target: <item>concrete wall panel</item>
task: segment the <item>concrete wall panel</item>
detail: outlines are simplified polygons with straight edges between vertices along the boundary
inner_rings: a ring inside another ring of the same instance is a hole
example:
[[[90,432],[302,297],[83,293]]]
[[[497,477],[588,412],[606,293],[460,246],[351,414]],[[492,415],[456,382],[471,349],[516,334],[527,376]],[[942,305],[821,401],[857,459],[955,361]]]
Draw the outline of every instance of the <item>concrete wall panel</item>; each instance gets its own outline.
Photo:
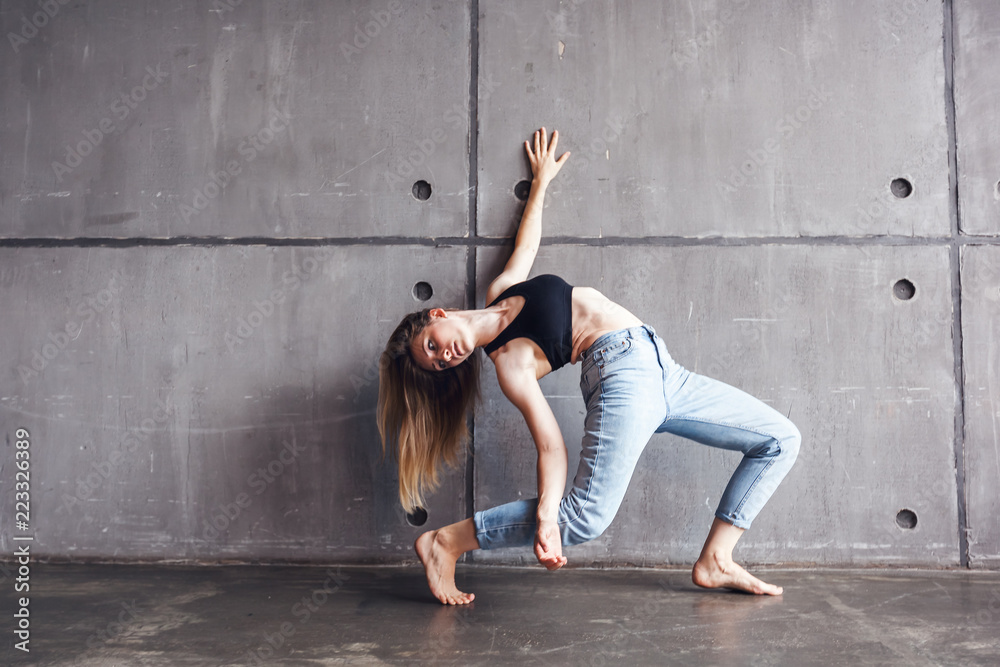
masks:
[[[1000,143],[1000,76],[995,65],[997,52],[1000,48],[1000,4],[981,0],[956,0],[954,4],[955,62],[954,88],[961,219],[961,228],[966,235],[1000,235],[1000,169],[997,147]]]
[[[0,355],[7,363],[0,380],[0,411],[7,434],[24,427],[31,433],[32,514],[36,539],[31,552],[39,557],[251,559],[366,561],[409,557],[417,530],[405,523],[395,492],[395,465],[381,464],[374,412],[377,395],[377,358],[394,327],[405,314],[426,305],[461,306],[465,299],[465,249],[359,248],[176,247],[132,249],[2,249],[0,263],[5,270],[0,309],[4,314]],[[428,508],[432,520],[448,522],[465,517],[465,475],[461,469],[448,477]],[[424,303],[412,297],[412,286],[419,281],[429,281],[436,295]],[[12,554],[12,511],[3,515],[2,548]],[[9,441],[0,458],[3,475],[11,474],[14,452]],[[13,508],[13,485],[4,477],[4,506]]]
[[[1000,567],[1000,496],[997,485],[1000,473],[1000,347],[996,334],[1000,329],[1000,247],[965,247],[962,254],[962,272],[963,294],[962,305],[966,419],[965,434],[965,461],[970,561],[973,566]]]
[[[788,416],[799,426],[804,440],[796,466],[743,539],[738,551],[744,559],[769,562],[958,564],[957,499],[953,446],[955,392],[951,335],[951,282],[946,248],[765,246],[736,248],[544,247],[535,265],[535,273],[558,273],[573,284],[595,286],[656,328],[676,361],[690,370],[722,380],[751,393]],[[642,458],[614,524],[597,541],[569,549],[569,560],[579,563],[629,563],[647,565],[695,561],[720,497],[740,455],[704,447],[667,434],[655,435]],[[491,374],[484,383],[485,409],[476,421],[476,509],[536,495],[534,447],[522,417],[505,400]],[[577,365],[543,378],[542,387],[560,422],[570,455],[568,485],[575,472],[584,415]],[[479,254],[479,297],[506,257],[501,249],[485,249]],[[476,552],[477,562],[532,562],[531,550]],[[894,296],[894,284],[906,278],[916,287],[915,297],[904,301]],[[896,524],[897,513],[905,508],[917,514],[917,526],[906,530]]]
[[[375,360],[402,314],[426,305],[461,306],[469,296],[469,253],[475,253],[478,299],[510,251],[494,239],[514,234],[521,210],[514,185],[531,176],[521,144],[540,125],[560,130],[570,161],[549,189],[538,268],[598,287],[654,324],[684,366],[743,388],[791,415],[805,436],[801,459],[737,552],[750,561],[952,566],[960,561],[959,526],[967,525],[971,564],[998,567],[995,364],[997,213],[995,51],[1000,14],[987,0],[650,2],[309,0],[46,3],[0,0],[0,355],[0,411],[6,431],[31,430],[37,553],[43,557],[400,561],[421,529],[406,524],[395,498],[395,466],[377,464]],[[571,551],[576,562],[662,564],[693,560],[737,456],[658,435],[646,453],[618,519],[602,539]],[[472,470],[454,470],[430,500],[428,528],[466,517],[470,505],[487,507],[535,491],[535,450],[521,418],[499,392],[488,360]],[[576,366],[542,381],[575,458],[583,420]],[[957,386],[965,378],[965,487],[956,488],[954,428]],[[963,299],[964,369],[953,359],[958,298]],[[534,562],[527,552],[477,554],[484,562]],[[957,151],[959,207],[950,196],[949,152]],[[436,294],[425,303],[411,295],[415,282],[428,281]],[[5,512],[0,545],[9,550],[13,511]],[[915,286],[913,299],[893,295],[901,278]],[[904,508],[918,517],[912,530],[895,523]],[[417,180],[430,183],[430,199],[414,196]],[[0,496],[13,509],[12,488],[3,477]],[[945,79],[946,63],[954,63],[954,98]],[[14,458],[9,446],[0,456],[4,476]],[[478,110],[470,115],[470,89],[478,92]]]
[[[0,142],[5,158],[0,166],[0,237],[168,237],[175,236],[288,237],[464,235],[468,227],[468,116],[470,47],[468,6],[463,3],[286,0],[281,2],[183,2],[166,5],[150,1],[58,4],[59,12],[0,61],[5,93],[0,98]],[[39,10],[36,1],[4,2],[0,30],[5,35],[27,33],[21,18]],[[411,192],[418,179],[431,183],[431,199],[419,202]]]
[[[868,235],[942,236],[948,234],[948,141],[944,107],[943,10],[936,2],[726,2],[681,3],[592,1],[586,2],[481,2],[479,233],[499,237],[513,232],[514,185],[531,174],[523,150],[513,138],[526,138],[541,125],[561,131],[560,150],[574,153],[552,189],[549,207],[558,223],[547,228],[550,235],[726,237]],[[890,192],[896,178],[908,179],[913,193],[900,200]]]

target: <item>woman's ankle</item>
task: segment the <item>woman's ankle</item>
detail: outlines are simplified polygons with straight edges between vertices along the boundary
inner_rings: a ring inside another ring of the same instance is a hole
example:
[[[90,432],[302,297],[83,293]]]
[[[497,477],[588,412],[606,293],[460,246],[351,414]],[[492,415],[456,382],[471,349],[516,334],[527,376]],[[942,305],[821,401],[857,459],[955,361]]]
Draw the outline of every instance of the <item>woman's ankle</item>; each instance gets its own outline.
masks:
[[[724,572],[728,570],[730,565],[735,564],[731,553],[727,553],[720,551],[708,551],[701,554],[695,564],[696,568],[716,570]]]
[[[434,544],[439,546],[457,558],[463,554],[480,548],[476,535],[476,530],[472,518],[445,526],[435,531]]]

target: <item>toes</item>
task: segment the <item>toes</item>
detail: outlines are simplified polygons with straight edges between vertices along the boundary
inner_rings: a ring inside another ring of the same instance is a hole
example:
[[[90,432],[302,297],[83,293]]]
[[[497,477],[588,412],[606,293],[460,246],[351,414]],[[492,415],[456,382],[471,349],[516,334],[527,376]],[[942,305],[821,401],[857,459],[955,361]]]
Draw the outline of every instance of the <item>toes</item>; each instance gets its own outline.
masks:
[[[758,580],[752,584],[752,591],[758,595],[771,595],[775,596],[783,594],[783,588],[778,586],[766,583]]]
[[[475,597],[473,594],[468,594],[458,591],[453,594],[441,594],[438,598],[442,604],[453,605],[462,605],[467,604],[473,601]]]

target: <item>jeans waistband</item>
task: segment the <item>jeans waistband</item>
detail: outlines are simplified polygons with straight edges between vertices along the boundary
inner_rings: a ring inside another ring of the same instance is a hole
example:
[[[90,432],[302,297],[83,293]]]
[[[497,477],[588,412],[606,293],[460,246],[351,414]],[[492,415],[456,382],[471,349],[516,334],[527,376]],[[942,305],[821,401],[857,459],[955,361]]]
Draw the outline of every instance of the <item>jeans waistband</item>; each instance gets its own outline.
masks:
[[[582,362],[590,358],[595,351],[605,346],[610,342],[619,338],[634,338],[643,336],[647,336],[651,340],[655,340],[656,333],[652,326],[644,324],[633,327],[626,328],[606,333],[602,335],[586,350],[579,355],[579,360]]]

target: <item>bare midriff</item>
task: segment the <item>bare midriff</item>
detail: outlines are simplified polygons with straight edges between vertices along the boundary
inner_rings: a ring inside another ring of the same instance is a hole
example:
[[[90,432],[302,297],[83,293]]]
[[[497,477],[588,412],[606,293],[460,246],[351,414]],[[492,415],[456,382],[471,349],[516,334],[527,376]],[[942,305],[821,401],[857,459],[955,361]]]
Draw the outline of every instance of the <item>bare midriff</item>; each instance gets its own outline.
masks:
[[[644,323],[625,308],[613,302],[596,289],[588,287],[574,287],[572,293],[572,341],[573,345],[570,363],[575,364],[578,360],[580,353],[586,350],[602,335],[622,329],[640,326]]]
[[[600,336],[611,332],[642,325],[644,323],[626,309],[610,300],[597,290],[589,287],[572,287],[572,350],[569,364],[577,363],[580,353],[588,349]],[[528,337],[513,339],[491,353],[489,357],[496,363],[502,353],[526,346],[531,350],[536,378],[539,379],[551,372],[551,365],[541,348]],[[512,307],[501,330],[517,317],[524,302],[524,296],[515,295],[503,300],[512,302]]]

